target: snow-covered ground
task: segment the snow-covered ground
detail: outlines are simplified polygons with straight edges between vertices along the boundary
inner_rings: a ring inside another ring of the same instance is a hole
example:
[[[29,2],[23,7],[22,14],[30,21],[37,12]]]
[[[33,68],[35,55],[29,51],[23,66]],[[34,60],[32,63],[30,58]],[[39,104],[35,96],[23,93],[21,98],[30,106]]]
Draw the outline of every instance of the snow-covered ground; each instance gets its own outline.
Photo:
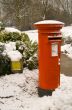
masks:
[[[66,26],[67,27],[63,27],[61,30],[63,38],[65,38],[67,41],[69,36],[72,40],[72,26]],[[61,47],[61,51],[65,54],[72,59],[72,44],[65,44],[65,45]]]
[[[61,51],[65,54],[72,59],[72,44],[65,44],[67,45],[63,45],[61,48]]]
[[[38,98],[37,86],[38,88],[38,70],[35,70],[31,71],[25,68],[24,67],[23,73],[20,73],[8,75],[0,77],[0,110],[72,110],[72,77],[64,76],[66,75],[61,74],[61,81],[60,81],[61,83],[59,87],[54,91],[52,96],[45,96],[40,98],[39,96]],[[37,30],[35,31],[31,30],[33,31],[26,31],[26,32],[29,36],[31,40],[36,41],[34,40],[38,41],[38,37]],[[71,44],[67,44],[67,45],[62,46],[62,52],[66,52],[67,50],[67,53],[65,54],[71,55],[70,58],[72,55],[72,48]],[[11,44],[7,45],[6,46],[7,53],[9,49],[7,48],[10,48],[10,46],[9,45],[11,45],[12,47],[12,43],[9,43]],[[11,52],[13,50],[16,50],[15,46],[15,42],[14,45],[13,49],[11,46]]]
[[[0,110],[72,110],[72,77],[68,77],[63,75],[61,75],[61,83],[60,87],[59,87],[54,91],[52,96],[47,96],[41,97],[43,98],[38,97],[37,91],[38,83],[38,70],[28,71],[30,70],[24,69],[23,73],[20,74],[16,73],[18,74],[7,75],[0,78]]]
[[[24,31],[29,37],[32,41],[34,41],[38,42],[38,30],[30,30],[28,31]]]
[[[72,26],[65,26],[67,27],[63,27],[61,30],[62,34],[64,38],[71,37],[72,39]]]

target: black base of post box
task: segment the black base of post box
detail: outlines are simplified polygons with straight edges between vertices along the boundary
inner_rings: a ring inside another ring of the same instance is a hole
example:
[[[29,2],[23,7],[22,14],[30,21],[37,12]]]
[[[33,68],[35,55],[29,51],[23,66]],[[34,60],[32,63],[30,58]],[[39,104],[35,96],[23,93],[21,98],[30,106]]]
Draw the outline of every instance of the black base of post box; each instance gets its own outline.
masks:
[[[38,87],[38,93],[39,97],[48,96],[52,96],[52,92],[56,90],[46,90]]]

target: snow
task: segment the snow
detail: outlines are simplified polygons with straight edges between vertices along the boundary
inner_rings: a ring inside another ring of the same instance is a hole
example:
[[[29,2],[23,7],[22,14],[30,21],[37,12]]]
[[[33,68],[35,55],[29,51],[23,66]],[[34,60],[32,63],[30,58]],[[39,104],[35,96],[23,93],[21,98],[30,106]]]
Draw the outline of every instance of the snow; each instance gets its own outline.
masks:
[[[20,73],[8,75],[1,77],[0,78],[0,109],[3,110],[7,110],[5,109],[10,110],[72,110],[72,77],[68,77],[61,74],[61,83],[60,87],[59,87],[54,91],[52,96],[47,96],[41,97],[43,98],[38,97],[37,89],[38,85],[38,70],[35,70],[31,71],[25,68],[23,71],[23,73],[19,74]]]
[[[37,69],[32,71],[28,70],[29,69],[24,68],[23,73],[19,73],[7,75],[0,77],[0,110],[72,110],[72,77],[64,76],[66,75],[61,74],[60,79],[60,86],[53,92],[52,96],[45,96],[40,98],[38,95],[38,90],[37,92],[38,84],[38,76],[39,71]],[[11,42],[6,44],[5,45],[5,52],[10,53],[9,55],[11,55],[13,61],[13,58],[15,58],[14,61],[18,55],[18,53],[13,53],[11,52],[16,52],[15,42]],[[67,44],[61,47],[61,51],[66,54],[70,57],[72,58],[72,48],[71,44]],[[31,30],[33,31],[26,31],[26,32],[29,36],[31,40],[39,42],[38,41],[38,35],[37,30],[35,31]],[[2,46],[2,43],[1,44]],[[19,57],[20,59],[20,56]]]
[[[17,33],[21,34],[21,31],[13,27],[5,27],[5,30],[3,31],[8,32],[19,32]]]
[[[12,60],[10,61],[20,61],[18,60],[22,59],[22,54],[17,50],[13,51],[11,51],[7,52],[8,57]]]
[[[71,44],[66,44],[63,46],[61,46],[61,50],[64,54],[68,55],[68,57],[72,58],[72,48]],[[38,42],[38,31],[36,30],[32,30],[28,31],[25,31],[26,35],[27,33],[29,37],[32,41],[34,41]],[[63,27],[61,31],[63,35],[63,30],[67,27]],[[68,33],[68,29],[67,31],[66,29],[64,33],[67,33]],[[67,37],[63,36],[63,37],[68,38],[68,35]],[[70,30],[69,33],[71,35]],[[67,50],[67,54],[65,53]],[[71,26],[70,25],[70,27],[71,27]],[[71,29],[71,31],[72,31],[72,30]],[[65,35],[66,35],[67,34],[65,34]]]
[[[36,30],[28,30],[30,31],[25,31],[25,32],[29,37],[31,41],[32,39],[33,43],[34,41],[38,42],[38,31]]]
[[[5,43],[4,47],[5,45],[5,48],[6,52],[16,50],[16,43],[14,42],[8,42],[10,43]]]
[[[65,26],[67,27],[63,27],[61,30],[62,34],[64,38],[71,37],[72,39],[72,26]]]
[[[12,61],[20,61],[18,60],[22,59],[22,54],[17,50],[16,49],[16,43],[14,42],[8,42],[10,43],[7,43],[3,44],[5,43],[0,43],[0,45],[4,45],[5,50],[4,50],[2,54],[5,55],[7,54],[8,56],[11,60]]]
[[[66,38],[71,37],[72,39],[72,26],[65,26],[67,27],[63,27],[61,30],[62,34],[62,37],[68,39]],[[30,31],[25,31],[26,35],[27,33],[29,37],[32,41],[37,41],[38,43],[38,31],[36,30],[28,30]],[[45,22],[45,21],[44,20],[44,22]]]
[[[40,21],[34,24],[63,24],[64,26],[64,23],[59,21],[53,20],[43,20],[45,21]]]
[[[72,44],[66,44],[62,46],[61,47],[61,51],[65,54],[72,59]]]

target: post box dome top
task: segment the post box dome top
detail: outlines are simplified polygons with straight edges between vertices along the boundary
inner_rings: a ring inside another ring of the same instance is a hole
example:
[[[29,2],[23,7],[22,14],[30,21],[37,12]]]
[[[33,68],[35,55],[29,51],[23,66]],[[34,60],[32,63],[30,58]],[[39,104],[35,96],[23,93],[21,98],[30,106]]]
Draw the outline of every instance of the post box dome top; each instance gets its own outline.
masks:
[[[61,24],[59,25],[64,25],[64,23],[59,21],[53,20],[43,20],[45,21],[41,21],[34,23],[34,25],[45,24],[59,24],[57,25]]]
[[[41,21],[34,23],[34,26],[40,30],[49,30],[47,29],[51,30],[55,30],[53,29],[58,30],[60,30],[64,25],[64,23],[59,21],[53,20],[43,20],[45,21]]]

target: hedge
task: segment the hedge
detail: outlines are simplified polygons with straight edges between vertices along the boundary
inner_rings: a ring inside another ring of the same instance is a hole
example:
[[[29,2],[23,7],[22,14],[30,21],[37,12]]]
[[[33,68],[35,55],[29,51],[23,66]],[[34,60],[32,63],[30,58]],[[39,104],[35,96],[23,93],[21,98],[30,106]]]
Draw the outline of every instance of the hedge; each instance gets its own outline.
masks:
[[[2,42],[4,44],[12,41],[15,42],[16,42],[16,50],[18,50],[23,56],[23,67],[25,68],[26,67],[31,70],[34,69],[38,68],[38,57],[37,56],[38,46],[37,42],[33,42],[29,39],[28,35],[24,33],[20,34],[16,32],[12,32],[6,33],[7,32],[3,33],[5,32],[0,32],[0,42]],[[2,46],[0,43],[0,75],[11,74],[10,60],[6,54],[4,57],[3,53],[5,48],[3,44]]]

